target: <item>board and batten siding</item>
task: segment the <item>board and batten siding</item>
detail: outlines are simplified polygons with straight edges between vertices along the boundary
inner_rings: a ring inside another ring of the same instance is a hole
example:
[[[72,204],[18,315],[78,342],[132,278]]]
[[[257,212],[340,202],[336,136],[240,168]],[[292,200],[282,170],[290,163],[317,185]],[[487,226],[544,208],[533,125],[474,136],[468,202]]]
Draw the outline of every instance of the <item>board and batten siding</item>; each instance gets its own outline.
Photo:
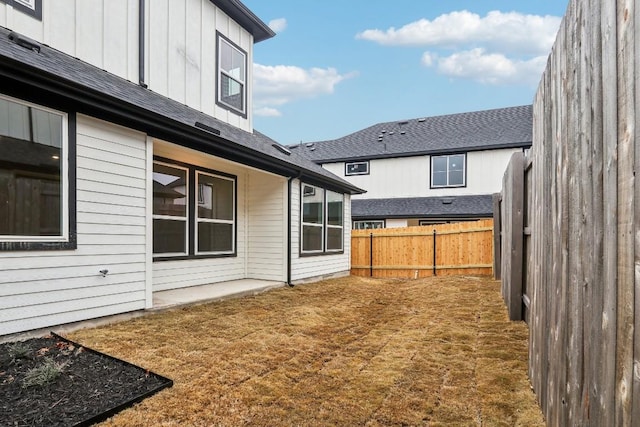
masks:
[[[77,121],[77,249],[65,251],[21,251],[0,253],[0,335],[7,334],[137,310],[145,308],[146,230],[145,194],[146,190],[146,135],[78,114]],[[99,271],[105,269],[109,271],[104,278]]]
[[[138,82],[138,0],[59,0],[51,1],[43,0],[41,21],[0,1],[0,25],[20,33],[30,38],[133,82]]]
[[[300,194],[301,187],[298,179],[292,181],[291,192],[291,206],[292,220],[291,243],[291,257],[292,267],[291,278],[292,282],[317,279],[338,274],[344,274],[348,275],[350,273],[351,223],[351,203],[349,194],[345,194],[344,199],[344,252],[339,254],[310,256],[300,256],[300,229],[301,227],[300,216],[301,209]]]
[[[154,0],[147,2],[146,21],[151,24],[146,27],[147,81],[150,89],[251,133],[252,88],[253,36],[208,0]],[[216,105],[216,73],[217,69],[216,32],[220,32],[247,53],[246,85],[247,95],[247,119]]]
[[[247,197],[248,213],[247,254],[247,278],[277,281],[286,281],[286,261],[287,217],[287,179],[285,178],[255,171],[249,174]]]
[[[345,162],[328,163],[321,165],[326,169],[359,187],[367,190],[365,194],[353,195],[354,199],[392,198],[401,197],[429,197],[486,194],[496,193],[501,190],[502,177],[511,157],[514,152],[522,152],[521,148],[505,149],[468,152],[466,158],[466,186],[457,188],[430,188],[430,180],[431,160],[430,155],[369,160],[369,174],[345,176]]]
[[[145,82],[151,90],[246,131],[252,131],[252,90],[253,36],[241,26],[208,0],[147,0],[145,13]],[[0,26],[8,28],[132,82],[139,83],[139,0],[44,0],[41,21],[0,1]],[[220,32],[247,53],[246,99],[246,118],[216,105],[216,31]]]

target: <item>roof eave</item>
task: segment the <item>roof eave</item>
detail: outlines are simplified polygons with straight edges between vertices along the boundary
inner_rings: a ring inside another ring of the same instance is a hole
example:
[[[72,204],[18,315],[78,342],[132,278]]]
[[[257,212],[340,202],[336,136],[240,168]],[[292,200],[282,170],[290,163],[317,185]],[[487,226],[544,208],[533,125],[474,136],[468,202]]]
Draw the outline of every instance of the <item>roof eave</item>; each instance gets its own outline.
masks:
[[[275,32],[240,1],[238,0],[209,0],[213,3],[252,34],[254,38],[254,43],[257,43],[266,40],[275,36]]]
[[[6,58],[0,70],[0,78],[6,83],[11,81],[15,82],[14,89],[21,85],[27,87],[40,89],[42,94],[48,93],[83,106],[85,113],[94,114],[100,118],[147,133],[151,136],[170,141],[178,141],[179,145],[195,149],[233,161],[284,176],[299,177],[335,190],[352,194],[361,194],[366,191],[345,181],[335,180],[306,168],[246,147],[196,127],[169,118],[71,81],[62,79],[54,75],[23,63]]]
[[[461,153],[480,151],[485,151],[502,149],[525,148],[530,148],[532,145],[532,141],[525,141],[506,144],[499,144],[459,148],[441,149],[426,150],[411,152],[404,152],[357,156],[332,158],[309,159],[317,164],[335,163],[337,162],[356,161],[377,160],[381,159],[398,158],[413,157],[429,155],[437,155]]]

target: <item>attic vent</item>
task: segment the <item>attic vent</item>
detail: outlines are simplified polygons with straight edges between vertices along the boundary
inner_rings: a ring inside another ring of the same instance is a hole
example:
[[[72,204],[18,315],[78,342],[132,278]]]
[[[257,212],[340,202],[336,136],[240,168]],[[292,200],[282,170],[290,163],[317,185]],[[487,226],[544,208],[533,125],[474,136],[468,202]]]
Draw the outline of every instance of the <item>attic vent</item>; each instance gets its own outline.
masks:
[[[388,133],[390,134],[388,135],[392,135],[395,133],[392,131]]]
[[[408,124],[408,121],[402,121],[397,123],[399,124],[397,125],[404,125]]]
[[[195,122],[195,127],[206,131],[216,135],[220,135],[220,130],[216,129],[205,124],[201,122]]]
[[[39,53],[41,49],[41,45],[36,41],[22,35],[16,32],[11,32],[8,36],[8,38],[18,45],[24,48],[35,51]]]
[[[382,134],[386,133],[386,130],[381,130],[381,132]]]
[[[285,147],[279,144],[275,143],[273,143],[272,146],[284,154],[289,155],[291,155],[291,151]]]
[[[308,148],[314,147],[315,144],[312,142],[311,143],[307,143],[306,146]]]
[[[427,119],[423,118],[421,118],[417,120],[419,121],[417,122],[423,122]]]
[[[454,199],[452,198],[443,198],[442,200],[441,198],[442,204],[448,205],[453,203]]]
[[[405,132],[404,130],[400,132],[401,135],[405,135],[406,134],[406,130]]]

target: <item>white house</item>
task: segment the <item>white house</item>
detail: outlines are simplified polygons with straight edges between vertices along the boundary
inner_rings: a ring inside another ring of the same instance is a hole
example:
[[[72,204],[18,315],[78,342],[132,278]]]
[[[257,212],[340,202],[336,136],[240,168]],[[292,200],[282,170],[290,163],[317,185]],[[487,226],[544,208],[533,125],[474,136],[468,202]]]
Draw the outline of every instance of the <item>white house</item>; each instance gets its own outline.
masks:
[[[252,45],[275,34],[238,0],[0,0],[0,336],[104,316],[153,308],[153,294],[166,290],[244,279],[253,279],[284,284],[348,273],[350,265],[350,195],[362,190],[252,129]]]
[[[292,146],[292,150],[323,166],[327,170],[345,178],[355,186],[365,189],[366,193],[353,196],[352,205],[353,229],[403,227],[492,217],[492,194],[500,191],[504,172],[512,154],[530,148],[532,139],[532,107],[528,105],[514,107],[380,123],[335,140],[314,142]]]

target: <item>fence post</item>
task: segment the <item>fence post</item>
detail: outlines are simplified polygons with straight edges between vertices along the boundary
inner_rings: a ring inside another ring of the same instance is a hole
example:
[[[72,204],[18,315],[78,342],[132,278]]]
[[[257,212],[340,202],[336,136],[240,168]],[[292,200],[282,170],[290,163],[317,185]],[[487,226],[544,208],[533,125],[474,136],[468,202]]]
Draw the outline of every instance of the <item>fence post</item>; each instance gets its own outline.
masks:
[[[370,233],[370,273],[370,277],[373,277],[373,233]]]
[[[435,228],[433,231],[433,275],[435,276],[437,275],[436,268],[436,246],[437,248],[436,241],[436,235],[437,233]]]

